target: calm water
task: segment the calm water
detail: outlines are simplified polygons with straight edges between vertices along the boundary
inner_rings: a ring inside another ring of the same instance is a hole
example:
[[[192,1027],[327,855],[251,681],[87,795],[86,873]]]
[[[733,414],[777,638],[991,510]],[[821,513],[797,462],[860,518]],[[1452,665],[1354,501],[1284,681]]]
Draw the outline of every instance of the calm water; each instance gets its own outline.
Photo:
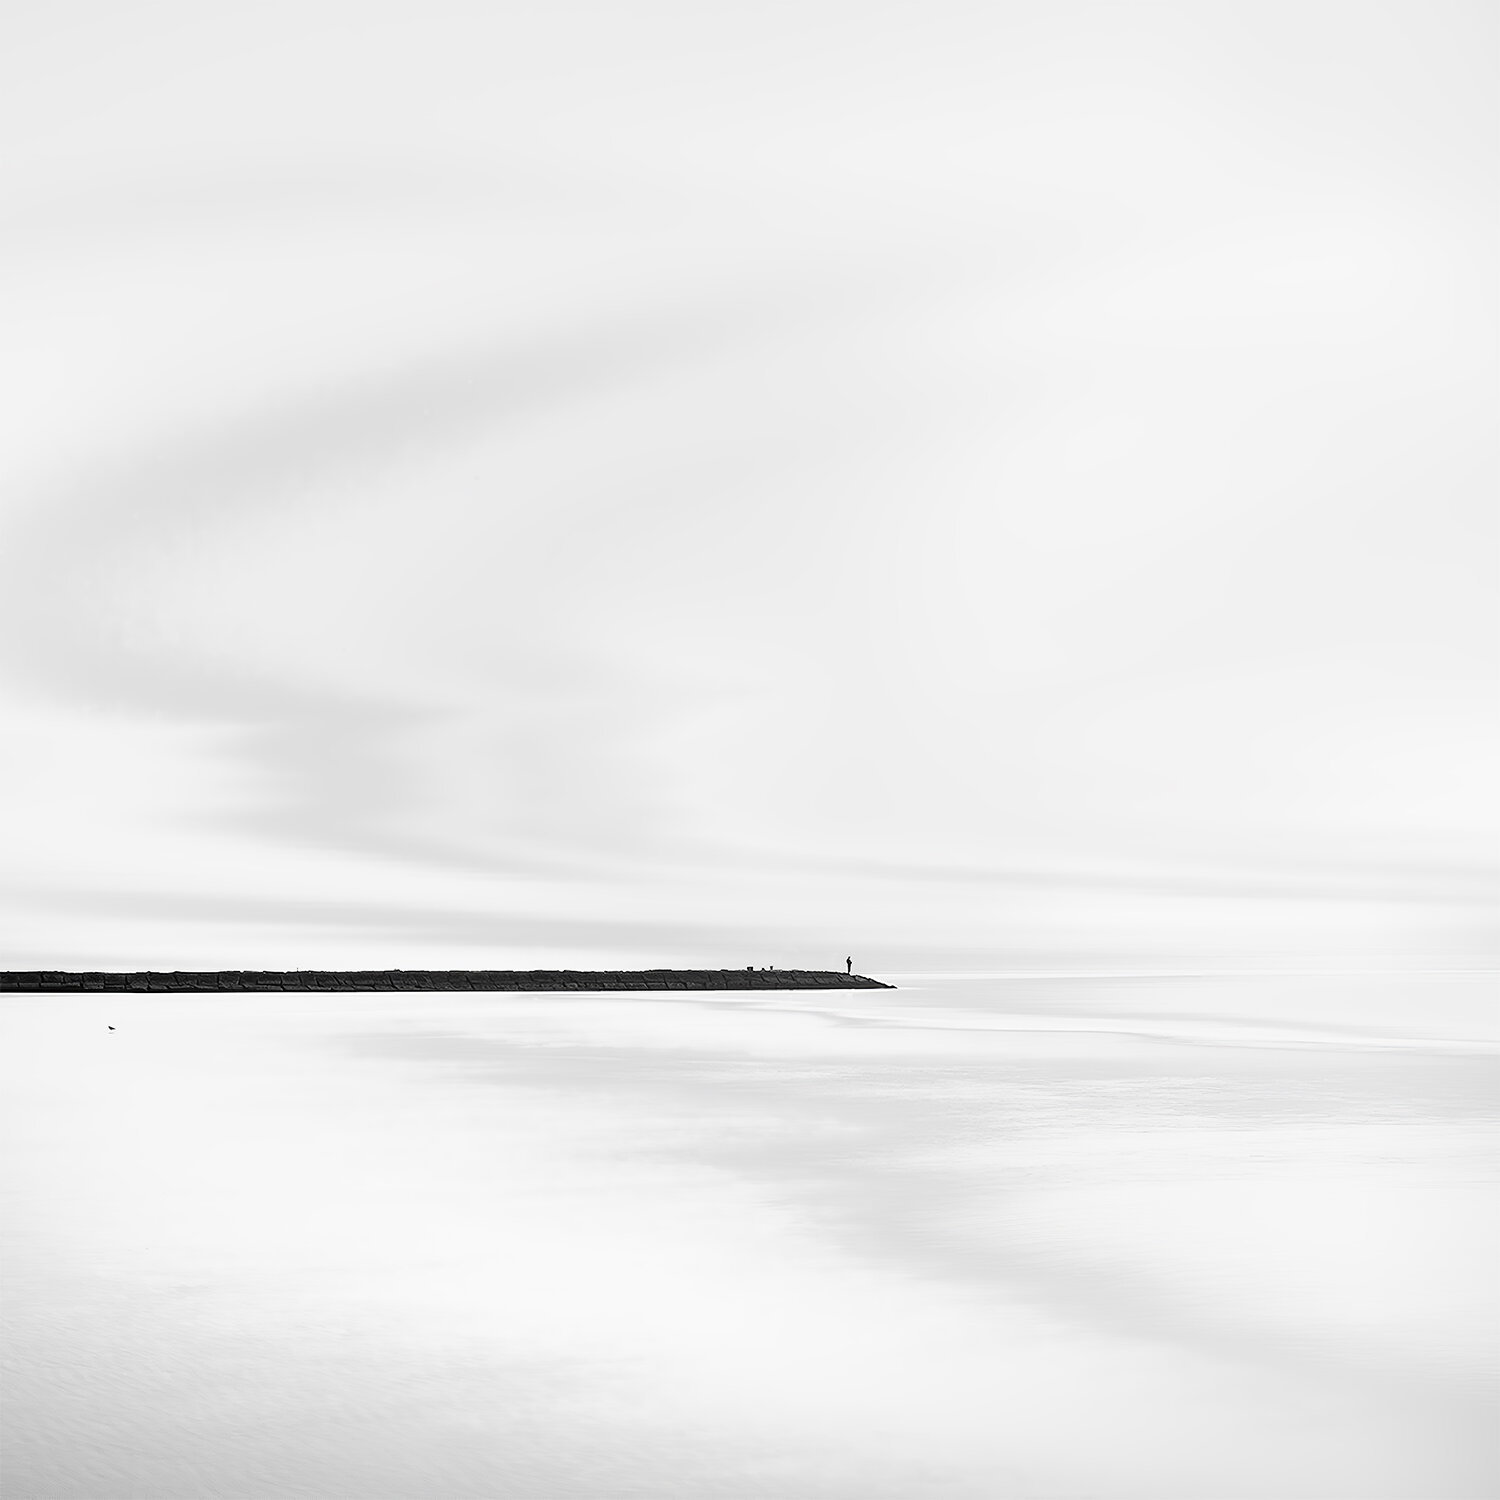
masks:
[[[1128,1497],[1454,1500],[1495,1494],[1496,1224],[1492,980],[1476,975],[904,979],[898,992],[744,997],[317,996],[10,998],[0,1005],[6,1344],[4,1495],[22,1497],[582,1497]]]

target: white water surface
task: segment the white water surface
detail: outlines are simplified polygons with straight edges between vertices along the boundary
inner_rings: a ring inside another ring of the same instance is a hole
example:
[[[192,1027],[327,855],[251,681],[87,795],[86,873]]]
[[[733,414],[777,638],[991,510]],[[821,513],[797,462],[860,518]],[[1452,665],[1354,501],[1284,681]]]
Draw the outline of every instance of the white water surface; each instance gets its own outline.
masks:
[[[1466,1500],[1498,1493],[1493,1433],[1496,1333],[1495,1070],[1490,975],[904,976],[897,991],[741,995],[10,996],[0,1005],[6,1351],[3,1491],[8,1500],[240,1497],[482,1497],[682,1500],[1010,1496]]]

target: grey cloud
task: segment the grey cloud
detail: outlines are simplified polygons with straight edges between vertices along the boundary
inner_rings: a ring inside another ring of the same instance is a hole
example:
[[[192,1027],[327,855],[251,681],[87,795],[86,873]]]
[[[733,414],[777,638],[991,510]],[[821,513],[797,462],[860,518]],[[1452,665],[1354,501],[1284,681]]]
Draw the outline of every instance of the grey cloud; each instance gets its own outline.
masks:
[[[235,664],[206,663],[159,640],[147,650],[123,641],[92,593],[126,553],[168,544],[181,528],[245,513],[266,514],[290,507],[300,485],[317,476],[371,474],[397,457],[524,421],[602,390],[624,387],[648,373],[705,358],[729,344],[774,338],[779,330],[868,310],[870,286],[804,274],[787,283],[740,288],[708,303],[662,307],[523,347],[478,345],[429,357],[283,408],[247,416],[71,486],[31,497],[8,538],[3,659],[6,669],[44,690],[97,706],[231,728],[254,783],[266,789],[264,803],[245,817],[264,836],[466,868],[517,867],[419,836],[392,834],[390,816],[408,796],[393,738],[422,712],[403,700],[347,690],[314,693]],[[610,728],[596,725],[593,756],[609,756]],[[898,276],[880,283],[882,297],[901,294]]]

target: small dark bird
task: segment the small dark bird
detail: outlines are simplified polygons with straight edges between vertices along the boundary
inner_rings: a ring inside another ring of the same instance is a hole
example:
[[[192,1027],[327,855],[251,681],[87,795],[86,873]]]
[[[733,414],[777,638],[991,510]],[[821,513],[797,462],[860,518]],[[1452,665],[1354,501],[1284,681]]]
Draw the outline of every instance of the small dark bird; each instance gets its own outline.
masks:
[[[108,1025],[108,1029],[112,1031],[116,1029],[113,1025]]]

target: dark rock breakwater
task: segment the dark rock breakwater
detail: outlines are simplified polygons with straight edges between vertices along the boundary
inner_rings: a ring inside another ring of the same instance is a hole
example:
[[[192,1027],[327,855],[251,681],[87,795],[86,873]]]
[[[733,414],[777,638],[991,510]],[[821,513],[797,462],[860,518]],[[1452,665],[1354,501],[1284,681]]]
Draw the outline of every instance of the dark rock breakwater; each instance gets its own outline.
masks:
[[[641,971],[510,971],[454,970],[272,971],[130,972],[0,971],[0,991],[37,993],[124,992],[178,993],[274,991],[309,992],[419,991],[715,991],[895,988],[867,977],[839,972],[775,969],[707,970],[650,969]]]

